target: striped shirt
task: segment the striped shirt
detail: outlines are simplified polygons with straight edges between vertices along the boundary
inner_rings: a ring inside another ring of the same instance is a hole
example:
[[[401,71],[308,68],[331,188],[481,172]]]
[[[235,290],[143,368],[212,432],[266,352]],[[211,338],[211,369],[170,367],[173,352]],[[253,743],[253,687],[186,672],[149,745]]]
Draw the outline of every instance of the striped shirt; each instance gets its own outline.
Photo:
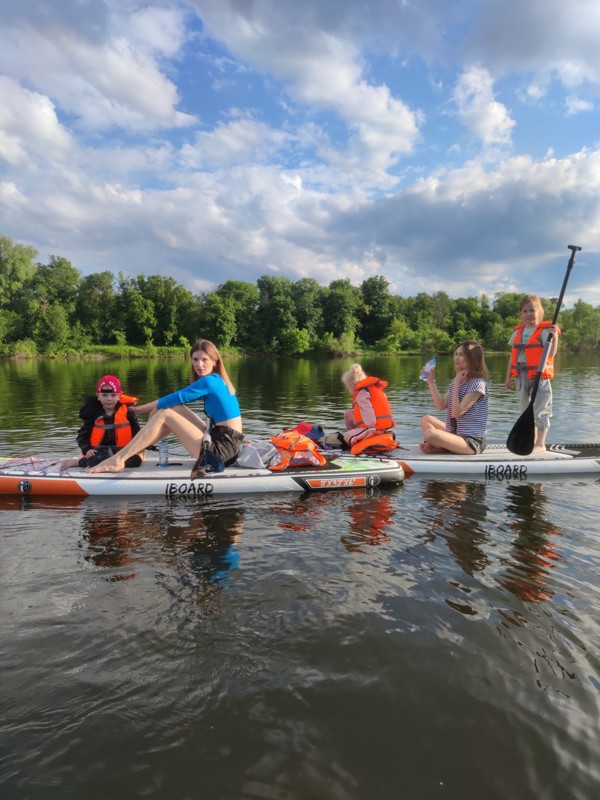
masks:
[[[467,393],[476,392],[481,394],[473,406],[460,417],[456,419],[456,431],[452,427],[452,413],[451,413],[453,390],[455,377],[450,383],[448,394],[448,405],[446,415],[446,430],[455,433],[460,436],[469,436],[477,438],[485,438],[487,431],[488,405],[489,391],[487,382],[482,378],[473,378],[459,388],[459,399],[462,400]]]

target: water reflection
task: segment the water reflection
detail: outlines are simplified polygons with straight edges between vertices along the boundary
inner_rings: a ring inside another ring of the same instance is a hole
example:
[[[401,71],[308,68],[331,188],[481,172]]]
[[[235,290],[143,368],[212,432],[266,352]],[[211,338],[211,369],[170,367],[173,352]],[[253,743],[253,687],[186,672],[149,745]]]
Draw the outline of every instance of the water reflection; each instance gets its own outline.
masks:
[[[489,536],[485,526],[487,514],[486,484],[473,481],[468,482],[426,481],[422,496],[427,502],[428,514],[425,526],[426,536],[432,537],[443,536],[455,560],[467,574],[472,575],[476,572],[483,571],[489,563],[489,558],[484,549]]]
[[[556,537],[561,535],[562,529],[554,524],[548,517],[548,498],[544,491],[543,484],[527,484],[508,485],[507,490],[508,499],[507,512],[510,528],[518,534],[512,543],[512,553],[510,558],[502,559],[505,569],[504,574],[496,581],[521,600],[529,602],[540,602],[554,597],[554,592],[548,585],[550,573],[555,567],[560,556]]]
[[[427,519],[422,536],[428,540],[443,537],[455,561],[465,573],[471,576],[499,564],[501,573],[495,577],[496,583],[524,602],[539,602],[553,598],[554,592],[549,585],[550,574],[560,559],[557,540],[562,531],[549,517],[548,498],[541,483],[518,483],[505,485],[506,503],[502,515],[510,531],[516,533],[508,554],[498,556],[494,565],[491,561],[496,549],[492,549],[489,531],[497,528],[494,519],[488,519],[487,484],[474,482],[427,481],[421,495],[428,505]],[[461,607],[460,611],[473,612]]]
[[[298,498],[288,505],[277,507],[275,524],[282,530],[297,533],[309,533],[323,523],[323,518],[331,515],[333,506],[335,506],[335,516],[339,523],[340,528],[349,532],[341,534],[340,541],[349,552],[364,552],[363,546],[376,546],[390,541],[390,537],[386,529],[392,524],[398,508],[393,489],[385,492],[381,489],[360,489],[347,491],[340,493],[315,493]]]
[[[111,572],[108,580],[115,582],[132,579],[137,575],[133,570],[119,571],[123,568],[130,567],[133,562],[133,551],[140,548],[135,536],[138,515],[134,509],[120,508],[102,512],[91,510],[84,511],[81,528],[83,542],[81,546],[85,548],[84,559],[98,567],[109,568]]]
[[[245,507],[241,503],[233,506],[210,505],[199,508],[192,504],[178,504],[176,513],[169,517],[161,532],[161,546],[170,563],[170,569],[156,574],[156,582],[172,600],[166,616],[178,624],[196,624],[198,619],[220,615],[222,611],[221,593],[231,575],[239,566],[240,554],[236,546],[244,530]]]
[[[345,509],[349,520],[349,532],[340,538],[344,546],[349,552],[363,552],[365,546],[377,546],[390,541],[390,537],[386,530],[392,523],[396,513],[397,505],[390,495],[373,494],[367,497],[364,492],[358,494],[355,500]]]
[[[240,554],[236,546],[243,531],[245,509],[241,502],[234,505],[211,504],[203,506],[182,499],[172,503],[151,504],[146,508],[133,507],[85,508],[82,522],[82,540],[86,549],[84,558],[95,566],[106,570],[105,579],[112,582],[134,579],[146,562],[154,565],[156,582],[171,600],[171,612],[187,614],[187,606],[212,614],[220,612],[219,594],[231,573],[239,567]]]

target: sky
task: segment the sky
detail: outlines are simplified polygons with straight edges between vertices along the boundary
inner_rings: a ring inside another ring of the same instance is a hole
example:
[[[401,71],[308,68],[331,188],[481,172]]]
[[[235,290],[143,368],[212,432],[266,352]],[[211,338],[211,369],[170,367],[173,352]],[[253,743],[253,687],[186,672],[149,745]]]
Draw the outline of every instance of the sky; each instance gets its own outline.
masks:
[[[558,296],[572,244],[582,246],[564,298],[567,306],[579,298],[600,306],[600,3],[596,0],[148,0],[0,0],[0,234],[36,248],[42,264],[52,255],[67,258],[79,271],[170,276],[195,293],[210,291],[228,280],[256,281],[261,275],[316,279],[322,286],[344,277],[357,286],[368,277],[384,275],[393,294],[405,296],[444,291],[454,298],[512,292]]]

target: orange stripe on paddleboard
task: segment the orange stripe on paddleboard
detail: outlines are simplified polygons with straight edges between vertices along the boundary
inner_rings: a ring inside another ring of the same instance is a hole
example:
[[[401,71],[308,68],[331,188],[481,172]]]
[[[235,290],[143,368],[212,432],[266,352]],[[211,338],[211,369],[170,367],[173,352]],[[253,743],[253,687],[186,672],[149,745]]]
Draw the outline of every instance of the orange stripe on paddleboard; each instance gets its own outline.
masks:
[[[40,495],[81,496],[88,496],[88,494],[79,484],[76,480],[62,478],[58,479],[15,476],[0,476],[0,494],[5,494],[25,496]]]
[[[405,462],[399,461],[398,462],[399,466],[401,466],[405,474],[405,477],[410,477],[413,473],[414,475],[414,470],[407,464]]]
[[[306,483],[313,489],[321,489],[347,487],[365,487],[367,484],[367,478],[364,476],[350,477],[352,476],[341,474],[329,477],[306,479]]]

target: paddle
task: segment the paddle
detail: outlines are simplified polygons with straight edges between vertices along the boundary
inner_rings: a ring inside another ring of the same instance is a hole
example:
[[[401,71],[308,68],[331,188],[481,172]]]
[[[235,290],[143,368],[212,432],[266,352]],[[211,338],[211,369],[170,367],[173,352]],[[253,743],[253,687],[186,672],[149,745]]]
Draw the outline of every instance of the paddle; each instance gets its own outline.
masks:
[[[513,427],[507,439],[506,445],[509,451],[517,455],[529,455],[533,450],[535,439],[535,424],[533,407],[542,373],[545,367],[553,337],[550,333],[544,346],[531,391],[529,405],[521,415]],[[576,252],[581,250],[580,246],[568,245],[571,253],[566,272],[552,321],[552,325],[556,324],[571,270],[574,264]]]

